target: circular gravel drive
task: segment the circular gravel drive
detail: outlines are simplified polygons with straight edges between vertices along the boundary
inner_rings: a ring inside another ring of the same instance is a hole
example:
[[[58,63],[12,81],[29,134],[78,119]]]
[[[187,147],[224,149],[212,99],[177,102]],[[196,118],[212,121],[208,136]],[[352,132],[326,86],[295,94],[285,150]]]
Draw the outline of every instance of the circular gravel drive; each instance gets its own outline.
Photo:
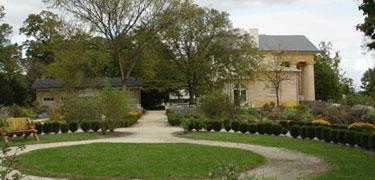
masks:
[[[164,111],[148,111],[133,127],[116,129],[118,131],[132,133],[127,136],[114,138],[80,141],[43,144],[27,145],[26,149],[20,153],[24,153],[39,149],[83,144],[87,144],[99,142],[136,143],[187,143],[205,145],[227,147],[248,150],[266,157],[267,161],[265,164],[250,171],[243,173],[243,175],[249,174],[258,177],[276,178],[279,180],[291,180],[303,178],[308,179],[321,175],[329,171],[331,166],[322,159],[316,156],[296,151],[287,150],[287,149],[257,145],[237,143],[202,140],[194,140],[177,137],[173,135],[183,130],[179,127],[172,127],[168,125],[167,118]],[[31,176],[27,176],[26,179],[54,179],[52,178],[44,178]]]

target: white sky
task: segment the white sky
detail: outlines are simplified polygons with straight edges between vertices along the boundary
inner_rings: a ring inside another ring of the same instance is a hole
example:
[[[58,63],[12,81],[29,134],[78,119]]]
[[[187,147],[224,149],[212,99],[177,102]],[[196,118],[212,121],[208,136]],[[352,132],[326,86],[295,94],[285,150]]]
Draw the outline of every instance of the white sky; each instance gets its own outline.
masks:
[[[304,35],[311,40],[314,45],[318,47],[319,41],[331,41],[335,50],[340,52],[342,59],[341,67],[346,71],[346,76],[354,79],[357,89],[360,85],[360,80],[363,74],[369,67],[373,67],[375,63],[375,58],[370,53],[364,54],[366,52],[361,47],[363,39],[362,32],[356,31],[355,27],[358,23],[363,22],[363,18],[362,14],[358,9],[358,5],[360,1],[356,0],[195,0],[198,4],[228,12],[233,23],[234,27],[247,29],[252,28],[259,28],[260,34],[277,35]],[[25,36],[19,35],[18,30],[29,14],[34,13],[38,13],[47,7],[39,0],[0,0],[0,4],[4,6],[6,11],[5,22],[13,26],[14,32],[13,41],[20,43],[25,40]]]

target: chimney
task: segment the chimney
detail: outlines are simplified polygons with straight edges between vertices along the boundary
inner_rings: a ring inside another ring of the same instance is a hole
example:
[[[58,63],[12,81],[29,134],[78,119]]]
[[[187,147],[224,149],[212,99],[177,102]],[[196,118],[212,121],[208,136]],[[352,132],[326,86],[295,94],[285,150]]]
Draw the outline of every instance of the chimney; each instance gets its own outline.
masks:
[[[260,48],[259,47],[259,29],[255,28],[250,28],[250,32],[249,30],[250,35],[256,44],[256,47]]]

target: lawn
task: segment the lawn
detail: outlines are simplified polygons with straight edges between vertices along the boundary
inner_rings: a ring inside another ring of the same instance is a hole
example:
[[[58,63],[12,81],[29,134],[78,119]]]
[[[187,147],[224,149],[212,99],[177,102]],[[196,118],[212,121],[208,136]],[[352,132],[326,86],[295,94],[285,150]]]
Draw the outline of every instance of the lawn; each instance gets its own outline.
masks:
[[[234,162],[243,170],[247,170],[265,163],[266,159],[261,156],[245,150],[227,148],[188,144],[145,144],[111,143],[93,143],[95,144],[80,145],[39,150],[19,155],[18,158],[19,162],[16,166],[23,172],[34,175],[66,178],[75,179],[132,179],[136,178],[147,179],[189,179],[206,178],[211,168],[215,168],[219,162],[225,163]]]
[[[21,137],[17,137],[15,136],[11,138],[8,138],[8,142],[9,141],[11,146],[15,146],[24,144],[27,145],[31,144],[50,143],[54,142],[73,141],[88,140],[92,139],[96,139],[103,138],[99,135],[97,135],[93,133],[68,133],[66,134],[58,134],[42,135],[38,135],[40,141],[39,142],[35,141],[34,137],[31,135],[26,139],[25,140],[23,136]]]
[[[365,152],[358,149],[320,142],[308,140],[296,139],[285,137],[270,136],[264,135],[259,135],[224,133],[198,133],[194,134],[190,134],[183,136],[184,138],[199,139],[233,142],[255,144],[266,145],[264,146],[280,147],[293,150],[297,150],[302,152],[309,153],[322,157],[329,163],[334,165],[333,169],[325,175],[315,178],[321,180],[346,179],[356,180],[355,179],[361,180],[374,179],[375,177],[375,171],[373,170],[375,163],[375,154],[373,153]]]

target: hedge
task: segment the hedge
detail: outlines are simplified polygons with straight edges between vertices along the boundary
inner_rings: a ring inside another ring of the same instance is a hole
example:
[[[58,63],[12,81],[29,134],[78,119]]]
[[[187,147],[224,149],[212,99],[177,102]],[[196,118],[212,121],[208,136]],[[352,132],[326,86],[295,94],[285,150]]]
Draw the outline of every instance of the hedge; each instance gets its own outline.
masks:
[[[338,139],[338,129],[336,128],[337,129],[332,129],[330,132],[330,138],[333,143],[337,144],[339,142]]]
[[[43,131],[43,124],[39,123],[36,123],[36,126],[37,134],[41,134]]]
[[[191,118],[193,119],[189,119],[191,120],[191,124],[194,130],[195,129],[197,131],[201,131],[199,130],[203,129],[203,120],[199,118]]]
[[[279,124],[273,124],[271,128],[272,132],[272,134],[277,135],[275,136],[279,136],[282,132],[283,127]]]
[[[239,128],[240,132],[245,134],[248,130],[248,124],[246,123],[240,123]]]
[[[82,121],[81,126],[82,131],[87,132],[91,129],[91,123],[88,121]],[[122,123],[124,122],[122,120],[120,123],[120,127],[124,127]]]
[[[297,138],[300,134],[300,128],[302,128],[298,125],[293,125],[292,127],[291,125],[290,132],[291,136],[295,138]]]
[[[52,132],[52,123],[50,122],[45,122],[43,125],[43,132],[46,134],[48,134]]]
[[[308,126],[302,126],[300,129],[300,134],[301,138],[305,139],[307,136],[307,132]]]
[[[239,131],[239,126],[240,122],[238,121],[233,121],[231,125],[232,130],[235,132]]]
[[[315,127],[315,136],[320,140],[322,140],[323,139],[322,134],[323,127],[319,125]]]
[[[349,145],[354,146],[356,144],[355,137],[355,131],[351,130],[346,130],[345,133],[345,140]]]
[[[68,133],[69,129],[69,127],[67,123],[65,122],[63,122],[60,124],[61,128],[61,132],[64,133]]]
[[[369,150],[370,136],[372,134],[366,133],[362,133],[361,137],[361,141],[360,146],[361,148],[365,148],[365,149]]]
[[[331,141],[330,134],[331,128],[327,127],[326,127],[322,129],[322,137],[325,142],[329,143]]]
[[[316,137],[315,134],[315,128],[316,127],[312,126],[312,123],[311,125],[307,127],[307,137],[312,140]]]
[[[355,141],[356,145],[361,146],[361,140],[362,132],[356,132],[355,135]]]
[[[97,132],[100,128],[100,121],[96,120],[95,121],[91,121],[91,129],[95,132]]]
[[[288,133],[288,129],[286,128],[282,128],[281,134],[286,135]]]
[[[53,131],[56,135],[60,130],[60,123],[58,121],[54,121],[53,123],[52,121],[52,133]]]
[[[254,134],[257,132],[257,126],[254,124],[250,124],[248,128],[249,133]]]
[[[223,122],[224,127],[227,132],[229,132],[231,129],[231,125],[230,120],[227,119],[226,118]]]
[[[265,123],[264,126],[264,130],[266,134],[270,135],[274,134],[272,132],[272,124],[270,123]]]
[[[283,120],[278,123],[284,128],[288,128],[288,121],[284,120]]]
[[[78,130],[78,121],[72,121],[68,123],[69,129],[70,131],[74,133],[75,132]]]
[[[217,132],[221,131],[222,127],[222,120],[216,119],[218,120],[214,120],[212,121],[213,125],[212,123],[213,127],[213,130]]]
[[[347,131],[348,130],[340,129],[338,132],[338,136],[337,139],[338,137],[338,142],[344,145],[347,143],[346,138],[345,140],[345,135]]]
[[[259,123],[261,124],[257,124],[257,132],[261,135],[263,135],[265,132],[265,127],[264,129],[265,124],[263,123]]]

